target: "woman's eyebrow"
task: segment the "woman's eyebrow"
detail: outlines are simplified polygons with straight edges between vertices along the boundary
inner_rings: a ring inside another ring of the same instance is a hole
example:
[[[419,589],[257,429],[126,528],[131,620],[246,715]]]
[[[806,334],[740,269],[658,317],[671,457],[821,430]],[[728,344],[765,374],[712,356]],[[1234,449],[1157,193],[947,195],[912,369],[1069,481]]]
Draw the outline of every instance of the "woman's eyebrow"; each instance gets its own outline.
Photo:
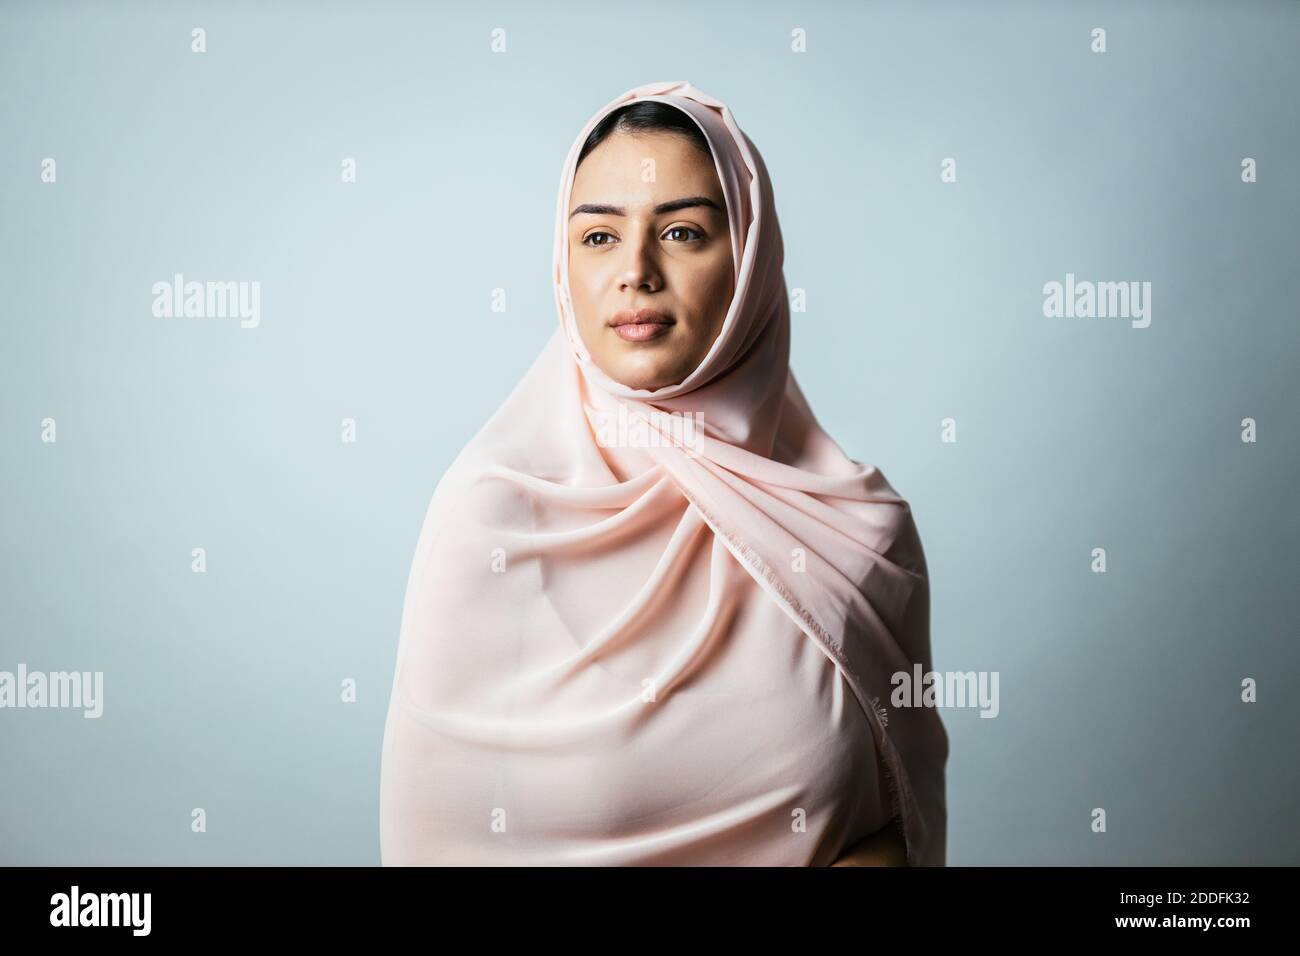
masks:
[[[701,206],[713,208],[719,212],[724,212],[714,201],[704,196],[695,196],[672,200],[656,205],[653,209],[653,214],[657,215],[685,208]],[[593,203],[585,203],[576,207],[570,214],[570,218],[579,214],[591,214],[625,216],[627,211],[622,207],[607,204]]]

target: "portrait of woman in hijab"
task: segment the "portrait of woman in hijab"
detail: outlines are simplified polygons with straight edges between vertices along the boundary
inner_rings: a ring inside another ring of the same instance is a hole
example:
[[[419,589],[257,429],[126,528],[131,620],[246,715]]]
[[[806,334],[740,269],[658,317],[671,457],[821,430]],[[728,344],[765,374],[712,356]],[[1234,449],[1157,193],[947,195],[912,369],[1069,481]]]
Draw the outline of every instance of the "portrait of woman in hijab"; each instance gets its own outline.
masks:
[[[553,278],[558,324],[530,369],[439,480],[424,519],[407,586],[382,752],[380,824],[384,865],[695,866],[945,865],[947,733],[935,708],[892,706],[893,675],[930,670],[929,584],[925,558],[911,509],[877,467],[852,459],[821,429],[790,368],[790,311],[773,189],[763,159],[726,104],[683,81],[640,85],[606,104],[583,127],[564,161],[556,210]]]

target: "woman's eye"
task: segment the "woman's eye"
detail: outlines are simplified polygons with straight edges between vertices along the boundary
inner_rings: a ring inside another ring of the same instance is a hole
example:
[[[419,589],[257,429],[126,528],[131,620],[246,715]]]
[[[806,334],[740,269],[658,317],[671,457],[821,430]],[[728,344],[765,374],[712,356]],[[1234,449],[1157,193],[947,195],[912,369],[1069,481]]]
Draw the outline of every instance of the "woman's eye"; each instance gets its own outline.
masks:
[[[702,234],[697,230],[687,227],[677,226],[679,227],[672,227],[665,236],[671,236],[672,234],[681,232],[693,234],[697,239],[702,238]],[[683,241],[697,241],[695,240],[680,240]]]
[[[689,227],[679,226],[670,228],[663,236],[670,241],[687,242],[700,241],[704,237],[700,231]],[[606,246],[617,240],[608,232],[599,231],[585,236],[581,243],[593,247],[601,247]]]

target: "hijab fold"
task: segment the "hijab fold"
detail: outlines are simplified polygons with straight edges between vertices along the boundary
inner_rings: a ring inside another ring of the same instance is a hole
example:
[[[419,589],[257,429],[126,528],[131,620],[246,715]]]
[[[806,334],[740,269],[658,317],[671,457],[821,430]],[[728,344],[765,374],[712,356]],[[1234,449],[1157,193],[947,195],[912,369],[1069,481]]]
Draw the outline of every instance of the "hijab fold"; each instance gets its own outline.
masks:
[[[943,865],[946,839],[944,776],[949,740],[935,708],[890,706],[894,674],[931,670],[928,572],[911,510],[876,467],[850,459],[818,424],[789,366],[790,313],[783,271],[783,246],[770,179],[761,157],[726,105],[682,80],[637,86],[604,105],[578,133],[562,168],[556,215],[553,277],[559,324],[524,377],[441,478],[428,507],[408,581],[384,751],[380,828],[385,859],[411,859],[404,843],[420,825],[402,788],[420,785],[433,800],[452,783],[422,773],[414,755],[431,740],[456,740],[467,773],[480,754],[497,768],[493,791],[481,793],[488,806],[509,805],[507,761],[548,753],[575,773],[597,773],[675,691],[686,686],[708,652],[753,602],[775,603],[782,620],[816,645],[842,675],[870,729],[910,865]],[[736,289],[718,337],[699,366],[679,384],[653,390],[629,388],[598,369],[579,334],[568,284],[568,214],[578,155],[588,135],[611,110],[643,99],[671,104],[694,118],[710,144],[728,210]],[[532,830],[515,824],[494,837],[526,861]],[[691,602],[688,556],[705,554],[709,589]],[[468,862],[490,859],[474,837],[464,836],[442,860]]]

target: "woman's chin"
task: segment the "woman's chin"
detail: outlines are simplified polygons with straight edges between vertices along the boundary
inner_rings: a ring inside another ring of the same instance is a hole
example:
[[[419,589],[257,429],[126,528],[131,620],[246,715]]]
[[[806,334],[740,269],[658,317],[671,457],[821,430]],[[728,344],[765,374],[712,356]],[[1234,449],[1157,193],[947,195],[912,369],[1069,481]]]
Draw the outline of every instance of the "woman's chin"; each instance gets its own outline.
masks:
[[[631,354],[618,356],[604,369],[607,375],[624,385],[631,388],[651,390],[670,386],[679,383],[686,376],[680,372],[680,361],[666,361],[663,355],[652,355],[643,350],[633,350]]]

